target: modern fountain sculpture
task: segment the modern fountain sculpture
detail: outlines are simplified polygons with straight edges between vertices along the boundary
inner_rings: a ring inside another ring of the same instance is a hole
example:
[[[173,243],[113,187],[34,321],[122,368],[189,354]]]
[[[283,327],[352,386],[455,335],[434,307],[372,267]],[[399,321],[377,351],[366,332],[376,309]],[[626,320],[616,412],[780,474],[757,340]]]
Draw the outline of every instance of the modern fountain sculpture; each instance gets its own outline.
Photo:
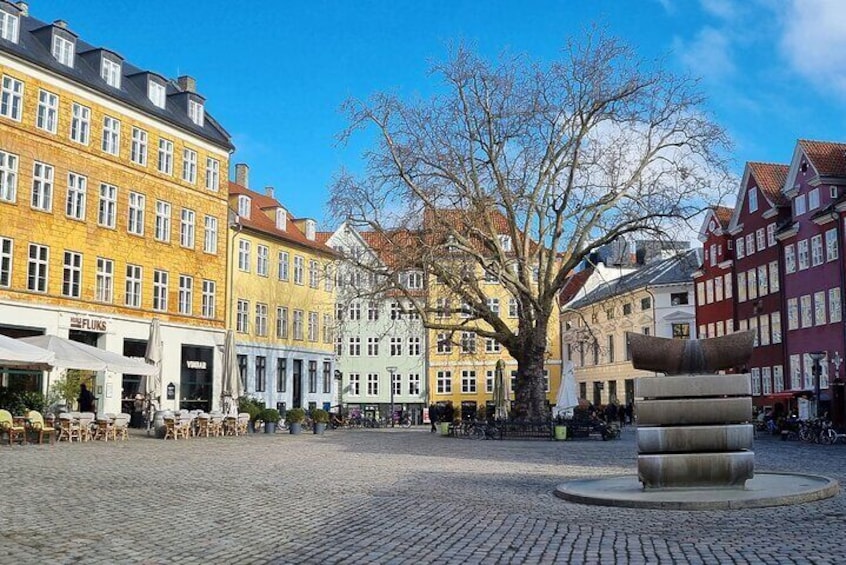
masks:
[[[721,337],[701,340],[678,340],[627,333],[633,368],[665,374],[635,379],[637,427],[637,476],[628,476],[572,480],[557,487],[555,496],[575,502],[612,506],[676,509],[727,509],[794,504],[827,498],[839,492],[839,483],[826,477],[785,473],[755,473],[754,466],[751,387],[749,374],[714,374],[718,371],[746,365],[752,353],[754,332],[740,332]]]

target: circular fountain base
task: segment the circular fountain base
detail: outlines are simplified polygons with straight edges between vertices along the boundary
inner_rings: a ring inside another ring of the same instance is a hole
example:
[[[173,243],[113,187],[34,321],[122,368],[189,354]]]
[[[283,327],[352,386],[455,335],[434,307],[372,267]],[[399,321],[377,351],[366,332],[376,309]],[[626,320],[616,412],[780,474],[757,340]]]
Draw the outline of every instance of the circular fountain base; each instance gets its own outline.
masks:
[[[756,472],[743,489],[722,488],[644,489],[635,475],[593,479],[581,479],[569,481],[558,486],[554,492],[557,497],[576,503],[606,506],[679,510],[723,510],[799,504],[829,498],[840,491],[838,482],[827,477],[805,474]]]

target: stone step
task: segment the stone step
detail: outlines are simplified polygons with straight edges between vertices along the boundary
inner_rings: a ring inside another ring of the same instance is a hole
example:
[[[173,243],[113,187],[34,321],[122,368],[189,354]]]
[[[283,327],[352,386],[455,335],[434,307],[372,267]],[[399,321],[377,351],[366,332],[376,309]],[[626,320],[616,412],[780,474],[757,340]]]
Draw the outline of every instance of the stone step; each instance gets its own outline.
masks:
[[[635,380],[635,398],[675,398],[698,397],[735,396],[751,396],[751,384],[749,374],[732,374],[730,375],[694,375],[672,376],[642,377]]]
[[[743,489],[746,481],[754,477],[754,453],[750,451],[738,451],[740,452],[673,454],[655,454],[639,455],[637,463],[639,479],[646,489],[677,488],[732,488]]]
[[[669,427],[642,427],[637,430],[637,441],[639,454],[655,453],[704,452],[715,452],[738,451],[752,448],[754,433],[752,424],[689,426]]]
[[[734,397],[727,398],[656,400],[638,400],[635,405],[638,426],[686,425],[733,424],[751,422],[752,416],[752,397]]]

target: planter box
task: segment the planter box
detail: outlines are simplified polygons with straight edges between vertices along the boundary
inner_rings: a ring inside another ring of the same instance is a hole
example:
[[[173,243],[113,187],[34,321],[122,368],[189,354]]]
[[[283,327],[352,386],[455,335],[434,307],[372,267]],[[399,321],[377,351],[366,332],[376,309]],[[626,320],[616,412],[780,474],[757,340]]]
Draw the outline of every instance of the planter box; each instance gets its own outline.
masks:
[[[314,426],[313,433],[322,435],[325,432],[327,425],[326,423],[315,423]]]
[[[298,434],[302,433],[302,423],[290,423],[289,426],[289,433],[292,434]]]
[[[265,422],[264,427],[264,432],[267,434],[271,434],[275,433],[276,429],[277,423],[273,422]]]

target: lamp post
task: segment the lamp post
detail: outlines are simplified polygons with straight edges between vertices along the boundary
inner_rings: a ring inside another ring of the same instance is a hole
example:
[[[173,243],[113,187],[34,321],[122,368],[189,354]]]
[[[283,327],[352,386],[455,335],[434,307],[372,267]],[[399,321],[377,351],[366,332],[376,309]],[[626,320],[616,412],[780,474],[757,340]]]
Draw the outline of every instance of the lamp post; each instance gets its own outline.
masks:
[[[390,409],[391,427],[395,427],[394,418],[394,399],[395,391],[394,374],[398,367],[390,366],[385,368],[390,374]]]
[[[812,360],[812,373],[814,377],[815,410],[816,417],[820,417],[820,382],[822,370],[820,362],[826,355],[825,351],[810,352],[809,355]]]

